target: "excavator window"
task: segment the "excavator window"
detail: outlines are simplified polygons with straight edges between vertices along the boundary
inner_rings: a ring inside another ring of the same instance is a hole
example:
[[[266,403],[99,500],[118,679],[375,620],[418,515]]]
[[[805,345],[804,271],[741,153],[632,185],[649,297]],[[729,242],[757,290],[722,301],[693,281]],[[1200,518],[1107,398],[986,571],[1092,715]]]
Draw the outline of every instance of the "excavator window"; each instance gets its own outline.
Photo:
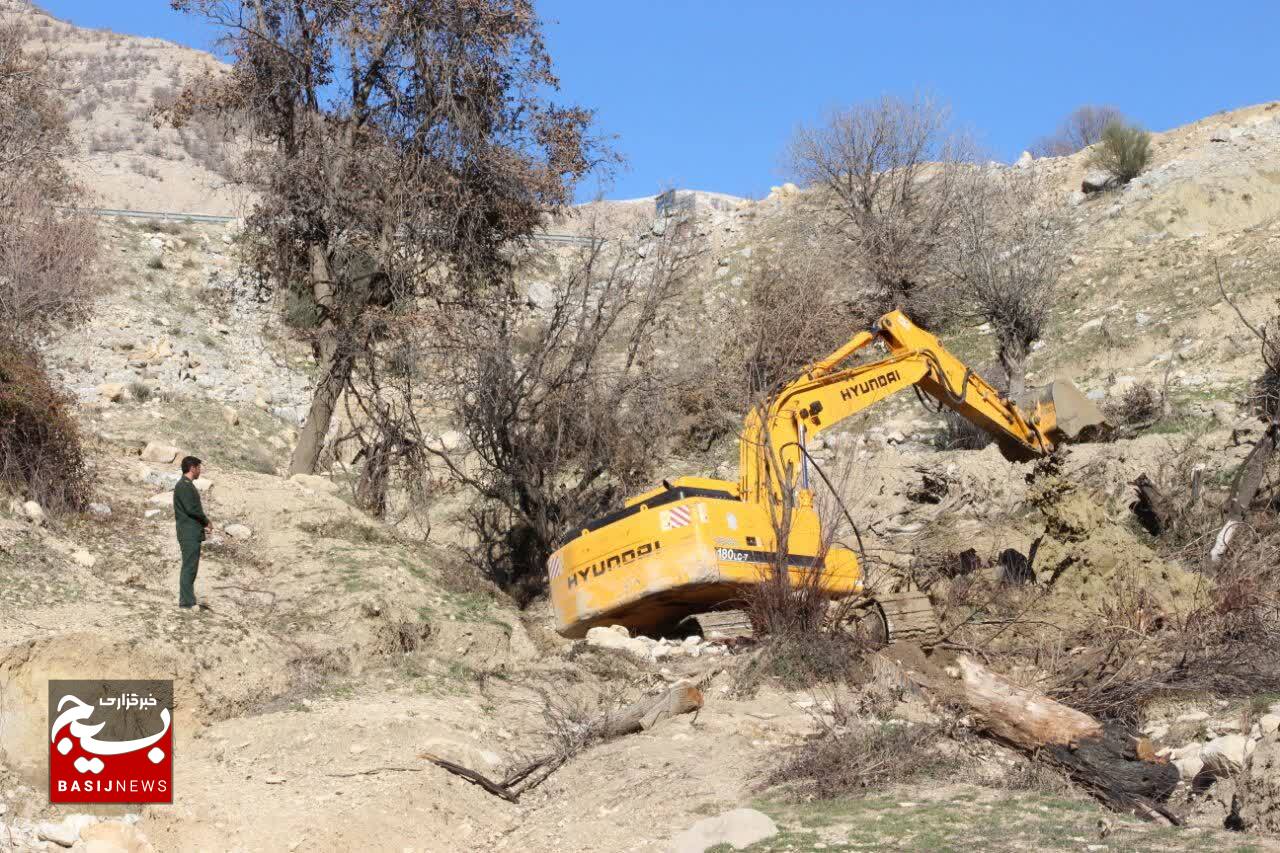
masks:
[[[738,497],[726,491],[688,486],[671,487],[647,500],[642,504],[622,508],[597,518],[566,535],[559,545],[562,545],[576,538],[585,532],[592,531],[635,514],[646,508],[651,509],[690,498],[698,497],[739,501]]]

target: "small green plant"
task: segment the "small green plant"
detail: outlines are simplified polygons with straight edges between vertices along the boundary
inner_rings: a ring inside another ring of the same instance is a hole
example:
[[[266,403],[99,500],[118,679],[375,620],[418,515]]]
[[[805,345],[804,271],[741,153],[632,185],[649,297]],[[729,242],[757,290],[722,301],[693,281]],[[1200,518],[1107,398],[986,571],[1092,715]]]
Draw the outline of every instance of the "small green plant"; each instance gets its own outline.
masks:
[[[160,255],[156,255],[147,262],[147,268],[154,270],[162,270],[166,269],[163,259]]]
[[[1137,177],[1149,164],[1151,159],[1150,134],[1142,128],[1119,121],[1113,121],[1104,128],[1100,141],[1090,155],[1089,164],[1110,173],[1120,184],[1125,184]]]
[[[134,400],[140,403],[145,403],[152,399],[154,395],[153,389],[143,382],[135,381],[129,384],[129,390],[131,395]]]

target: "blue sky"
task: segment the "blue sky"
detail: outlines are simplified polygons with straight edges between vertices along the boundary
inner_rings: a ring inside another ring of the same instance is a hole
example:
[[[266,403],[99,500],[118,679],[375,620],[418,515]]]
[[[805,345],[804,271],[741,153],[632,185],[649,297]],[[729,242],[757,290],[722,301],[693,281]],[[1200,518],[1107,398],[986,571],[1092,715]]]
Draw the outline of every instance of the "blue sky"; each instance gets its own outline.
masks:
[[[796,124],[815,120],[826,108],[892,93],[907,95],[921,89],[951,103],[955,116],[997,159],[1012,160],[1074,107],[1086,102],[1115,104],[1140,123],[1160,131],[1219,111],[1280,98],[1280,0],[1073,0],[1058,4],[1027,0],[862,2],[858,0],[644,0],[539,0],[550,48],[563,82],[562,98],[596,108],[604,131],[612,133],[628,164],[603,191],[610,198],[642,197],[675,185],[758,197],[784,178],[780,154]],[[166,0],[43,0],[42,7],[79,25],[164,38],[209,49],[214,33],[170,10]],[[584,197],[597,193],[594,185],[582,188]]]

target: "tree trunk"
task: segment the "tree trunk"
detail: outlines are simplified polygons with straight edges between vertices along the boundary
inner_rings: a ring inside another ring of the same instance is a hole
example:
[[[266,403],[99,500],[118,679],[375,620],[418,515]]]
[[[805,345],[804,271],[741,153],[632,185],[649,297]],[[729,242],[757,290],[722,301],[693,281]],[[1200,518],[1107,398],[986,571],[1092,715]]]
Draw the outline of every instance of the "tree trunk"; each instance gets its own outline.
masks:
[[[999,352],[999,359],[1006,375],[1007,381],[1007,397],[1015,400],[1021,397],[1026,389],[1026,353],[1025,349],[1010,345],[1001,345]]]
[[[1280,444],[1280,423],[1272,423],[1247,457],[1236,477],[1228,500],[1224,508],[1225,521],[1210,552],[1211,560],[1216,563],[1224,556],[1239,525],[1244,519],[1264,480],[1268,464]]]
[[[318,343],[320,354],[320,373],[308,413],[290,462],[289,474],[314,474],[337,403],[350,377],[354,359],[348,348],[343,345],[336,306],[335,287],[327,254],[323,246],[312,246],[309,251],[311,266],[310,271],[314,300],[321,312],[321,321]]]
[[[314,473],[322,451],[327,433],[340,396],[348,381],[353,365],[353,358],[338,342],[336,329],[323,334],[320,342],[322,371],[314,392],[306,421],[299,432],[299,438],[291,459],[289,474],[310,474]]]

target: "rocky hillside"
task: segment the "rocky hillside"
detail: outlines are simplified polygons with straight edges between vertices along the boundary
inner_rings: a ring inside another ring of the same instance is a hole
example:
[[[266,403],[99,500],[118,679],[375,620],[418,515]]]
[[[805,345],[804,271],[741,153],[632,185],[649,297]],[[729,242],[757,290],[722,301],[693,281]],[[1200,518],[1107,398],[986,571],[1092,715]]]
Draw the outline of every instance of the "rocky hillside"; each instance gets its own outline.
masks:
[[[227,182],[234,146],[224,141],[216,128],[199,124],[180,130],[154,127],[153,109],[171,101],[186,80],[222,67],[211,55],[159,39],[128,36],[108,31],[81,28],[56,19],[25,0],[0,0],[0,20],[17,24],[25,30],[27,51],[52,58],[67,98],[73,132],[79,150],[71,165],[72,171],[92,193],[92,203],[97,207],[227,215],[236,215],[242,208],[243,197]]]

